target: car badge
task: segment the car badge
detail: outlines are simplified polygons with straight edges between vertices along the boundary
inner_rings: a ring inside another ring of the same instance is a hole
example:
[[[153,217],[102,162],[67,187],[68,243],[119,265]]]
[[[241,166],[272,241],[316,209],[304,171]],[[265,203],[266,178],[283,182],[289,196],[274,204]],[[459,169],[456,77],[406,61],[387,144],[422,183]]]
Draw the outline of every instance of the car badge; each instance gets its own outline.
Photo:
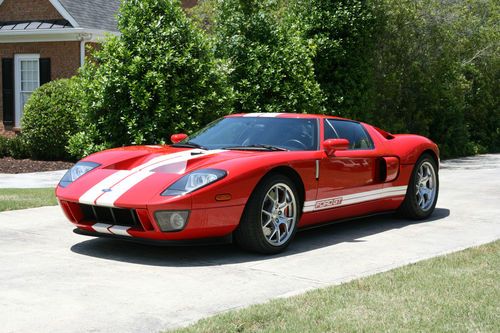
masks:
[[[108,193],[106,192],[110,192],[113,190],[110,188],[105,188],[107,189],[102,189],[102,192]]]

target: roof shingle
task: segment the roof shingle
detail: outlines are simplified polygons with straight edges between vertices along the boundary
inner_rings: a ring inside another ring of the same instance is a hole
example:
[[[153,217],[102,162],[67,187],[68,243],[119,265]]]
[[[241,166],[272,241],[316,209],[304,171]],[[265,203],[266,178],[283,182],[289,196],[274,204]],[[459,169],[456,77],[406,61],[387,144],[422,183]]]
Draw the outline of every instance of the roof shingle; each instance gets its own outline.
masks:
[[[75,20],[80,26],[84,28],[114,31],[118,31],[116,17],[120,4],[120,0],[58,0],[65,9]]]

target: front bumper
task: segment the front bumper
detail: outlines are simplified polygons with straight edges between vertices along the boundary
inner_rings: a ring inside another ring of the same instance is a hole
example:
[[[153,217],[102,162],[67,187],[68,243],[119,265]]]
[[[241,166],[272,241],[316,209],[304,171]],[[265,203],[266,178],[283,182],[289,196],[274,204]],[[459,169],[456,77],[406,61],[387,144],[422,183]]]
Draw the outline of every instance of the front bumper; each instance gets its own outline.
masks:
[[[227,236],[232,233],[239,223],[244,207],[243,205],[207,208],[208,209],[191,209],[188,222],[183,230],[171,232],[162,232],[156,222],[153,213],[158,210],[179,210],[179,206],[174,204],[157,206],[151,208],[137,207],[118,208],[114,207],[90,206],[70,201],[60,200],[60,204],[66,216],[77,229],[77,233],[93,236],[110,237],[131,240],[139,239],[162,242],[169,241],[173,242],[180,241],[218,238]]]

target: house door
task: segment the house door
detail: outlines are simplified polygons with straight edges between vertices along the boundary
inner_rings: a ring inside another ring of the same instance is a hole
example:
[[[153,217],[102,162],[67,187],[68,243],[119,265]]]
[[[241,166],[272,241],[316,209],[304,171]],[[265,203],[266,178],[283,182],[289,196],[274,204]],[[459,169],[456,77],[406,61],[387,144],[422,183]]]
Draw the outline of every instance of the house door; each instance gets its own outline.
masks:
[[[34,90],[40,86],[39,59],[40,58],[38,54],[17,54],[15,57],[15,127],[20,127],[22,114],[26,103]]]

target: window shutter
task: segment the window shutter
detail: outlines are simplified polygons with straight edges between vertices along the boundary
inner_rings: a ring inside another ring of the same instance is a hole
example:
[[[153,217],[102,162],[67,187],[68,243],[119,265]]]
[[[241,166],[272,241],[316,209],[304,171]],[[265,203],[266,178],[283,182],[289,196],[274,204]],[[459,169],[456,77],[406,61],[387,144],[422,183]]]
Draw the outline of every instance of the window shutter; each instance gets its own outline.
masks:
[[[14,60],[11,58],[2,58],[2,85],[3,107],[3,122],[9,125],[13,124],[14,120]]]
[[[50,58],[40,58],[39,60],[40,86],[51,81],[51,63]]]

